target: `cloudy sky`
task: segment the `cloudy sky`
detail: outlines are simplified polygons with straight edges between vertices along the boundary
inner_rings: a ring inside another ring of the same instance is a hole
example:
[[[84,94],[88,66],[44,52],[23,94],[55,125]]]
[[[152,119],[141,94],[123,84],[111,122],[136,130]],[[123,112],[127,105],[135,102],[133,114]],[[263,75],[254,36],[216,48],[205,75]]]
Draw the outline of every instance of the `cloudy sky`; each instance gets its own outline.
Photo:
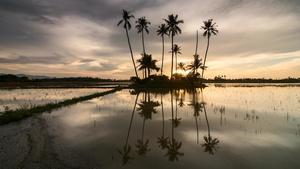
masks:
[[[158,60],[157,65],[161,66],[161,37],[156,35],[157,28],[169,14],[178,14],[180,20],[184,20],[184,24],[180,24],[183,33],[175,37],[175,41],[181,48],[182,55],[178,55],[178,60],[188,64],[192,61],[195,48],[195,39],[196,31],[199,30],[199,50],[200,57],[204,57],[207,40],[201,36],[203,32],[200,28],[205,20],[212,18],[218,25],[219,35],[211,37],[207,61],[208,70],[205,75],[208,79],[218,75],[225,75],[229,78],[240,78],[244,77],[257,78],[273,78],[300,77],[300,0],[189,0],[185,1],[179,0],[37,0],[0,0],[0,73],[43,75],[59,77],[80,76],[88,76],[105,78],[124,79],[134,76],[134,72],[125,32],[122,26],[117,27],[117,23],[121,20],[123,8],[129,11],[136,17],[130,22],[133,26],[129,33],[131,41],[135,59],[140,58],[142,49],[141,36],[134,27],[135,20],[143,16],[151,23],[149,27],[150,34],[145,36],[146,52],[152,54],[154,59]],[[165,42],[166,51],[164,68],[165,75],[170,75],[171,49],[171,39],[166,37]]]

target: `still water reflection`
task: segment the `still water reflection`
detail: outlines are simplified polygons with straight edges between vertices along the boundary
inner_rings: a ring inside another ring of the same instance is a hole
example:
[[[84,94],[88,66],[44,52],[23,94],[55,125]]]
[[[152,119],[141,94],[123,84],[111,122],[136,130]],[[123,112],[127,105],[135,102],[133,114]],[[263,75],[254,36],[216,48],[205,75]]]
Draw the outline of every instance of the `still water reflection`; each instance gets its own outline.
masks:
[[[216,86],[212,85],[204,89],[161,91],[149,91],[125,90],[106,96],[81,103],[46,115],[58,117],[63,133],[64,143],[69,147],[85,153],[95,159],[102,168],[189,168],[273,168],[298,168],[300,164],[298,158],[300,154],[300,87],[256,86]]]

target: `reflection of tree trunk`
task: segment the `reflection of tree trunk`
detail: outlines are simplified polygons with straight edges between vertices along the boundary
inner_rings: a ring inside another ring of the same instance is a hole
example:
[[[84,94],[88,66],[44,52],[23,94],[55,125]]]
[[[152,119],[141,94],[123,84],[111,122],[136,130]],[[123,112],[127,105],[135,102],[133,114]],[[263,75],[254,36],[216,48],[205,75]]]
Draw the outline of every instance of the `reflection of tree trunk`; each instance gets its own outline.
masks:
[[[199,144],[199,131],[198,127],[197,116],[195,116],[196,127],[197,131],[197,144]]]
[[[127,147],[129,136],[132,124],[134,115],[137,102],[139,94],[138,92],[137,94],[134,106],[132,114],[130,123],[128,131],[126,140],[126,144],[125,147]]]
[[[142,135],[142,143],[145,143],[143,142],[144,136],[144,131],[146,118],[144,118],[143,122]]]
[[[164,111],[163,107],[162,94],[161,95],[161,102],[162,112],[163,126],[162,135],[164,138]]]
[[[208,130],[208,138],[210,138],[210,128],[208,120],[206,111],[205,104],[203,104],[204,111],[206,119]]]
[[[171,91],[171,104],[172,118],[172,142],[174,138],[174,117],[173,104],[173,93],[172,92],[174,91]]]
[[[175,117],[177,120],[177,97],[176,100],[176,106],[175,113],[176,113]]]

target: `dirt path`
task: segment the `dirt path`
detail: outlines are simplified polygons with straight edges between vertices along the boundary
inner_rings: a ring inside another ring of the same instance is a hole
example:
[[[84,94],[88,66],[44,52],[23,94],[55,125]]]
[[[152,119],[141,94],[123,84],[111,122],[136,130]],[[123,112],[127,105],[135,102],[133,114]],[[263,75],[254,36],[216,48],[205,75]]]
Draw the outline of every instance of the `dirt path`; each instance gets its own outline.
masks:
[[[57,121],[53,116],[47,115],[37,115],[30,118],[23,120],[22,121],[0,126],[0,169],[32,168],[100,168],[91,158],[81,153],[71,149],[62,141],[63,131],[60,131],[59,123]]]

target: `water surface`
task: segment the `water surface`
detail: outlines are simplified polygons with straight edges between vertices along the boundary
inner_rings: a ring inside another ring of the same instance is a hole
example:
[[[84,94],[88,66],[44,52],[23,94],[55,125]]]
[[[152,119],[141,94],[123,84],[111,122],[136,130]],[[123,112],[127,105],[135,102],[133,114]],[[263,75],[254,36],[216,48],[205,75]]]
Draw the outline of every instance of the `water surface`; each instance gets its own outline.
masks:
[[[45,115],[59,117],[54,119],[59,121],[63,132],[63,142],[70,147],[91,156],[102,168],[153,168],[157,167],[176,168],[260,168],[298,168],[300,164],[299,158],[300,154],[300,86],[263,85],[246,86],[230,85],[212,85],[202,90],[198,89],[192,90],[178,90],[158,92],[141,92],[130,90],[125,90],[99,98],[80,103],[74,106]]]

